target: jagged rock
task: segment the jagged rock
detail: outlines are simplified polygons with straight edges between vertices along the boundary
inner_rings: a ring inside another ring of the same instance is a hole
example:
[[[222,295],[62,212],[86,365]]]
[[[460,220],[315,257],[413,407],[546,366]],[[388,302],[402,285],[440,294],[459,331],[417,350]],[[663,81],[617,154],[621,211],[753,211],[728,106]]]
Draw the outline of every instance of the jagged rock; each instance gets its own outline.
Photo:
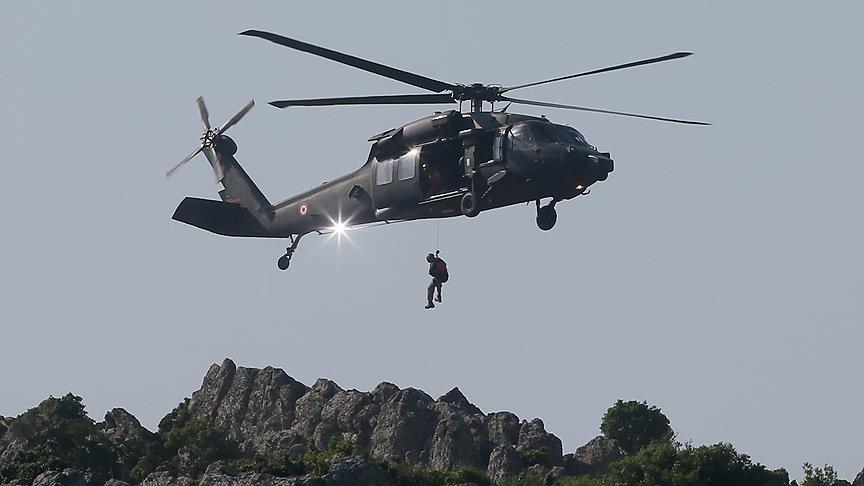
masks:
[[[373,399],[376,403],[380,405],[386,402],[401,390],[399,387],[391,383],[387,382],[383,382],[378,385],[375,388],[372,392]]]
[[[615,461],[622,458],[619,446],[615,440],[601,435],[596,437],[584,445],[578,448],[573,456],[573,460],[583,465],[578,474],[600,474],[606,472],[610,464]]]
[[[97,428],[102,432],[111,443],[121,463],[125,463],[127,459],[138,454],[149,444],[155,441],[155,435],[141,425],[137,418],[121,408],[115,408],[106,414],[103,422],[97,424]]]
[[[33,481],[32,486],[97,486],[98,482],[94,481],[89,475],[73,469],[65,469],[61,472],[55,471],[47,471],[37,476]]]
[[[372,455],[391,460],[398,460],[404,457],[407,452],[413,450],[420,451],[421,461],[428,456],[428,446],[427,441],[431,438],[438,420],[435,413],[429,408],[433,401],[427,394],[412,388],[407,388],[398,392],[381,406],[376,425],[372,433],[371,448]]]
[[[832,486],[853,486],[851,485],[853,484],[846,480],[840,479],[836,479],[838,480],[835,480]]]
[[[360,458],[334,458],[329,471],[323,478],[328,486],[395,486],[395,482],[389,473],[374,465]]]
[[[558,484],[565,476],[565,472],[563,467],[559,466],[554,466],[556,467],[551,468],[547,474],[546,474],[544,482],[548,485]]]
[[[492,443],[496,445],[508,444],[515,447],[518,443],[520,427],[520,422],[517,416],[509,412],[498,412],[487,415],[487,425],[489,438]]]
[[[457,387],[455,387],[444,395],[439,398],[438,401],[450,404],[465,411],[467,413],[471,414],[482,415],[482,411],[477,407],[468,401],[468,400]]]
[[[240,441],[245,449],[286,448],[291,446],[296,435],[284,434],[295,420],[295,407],[299,398],[306,394],[308,388],[290,377],[281,369],[269,367],[258,369],[238,367],[229,359],[225,359],[221,365],[211,365],[199,390],[193,394],[189,406],[190,412],[197,418],[226,429],[231,437]]]
[[[545,483],[545,479],[547,475],[551,472],[550,468],[544,465],[540,464],[536,464],[527,468],[525,475],[530,477],[543,478]]]
[[[103,486],[130,486],[130,484],[124,481],[119,480],[115,479],[111,479],[106,482]]]
[[[487,471],[487,475],[491,481],[497,483],[509,478],[517,476],[525,471],[525,466],[520,455],[510,444],[502,444],[494,448],[490,456]]]
[[[545,451],[545,459],[540,463],[546,466],[552,466],[561,465],[562,459],[562,444],[559,438],[545,431],[544,424],[538,417],[531,421],[523,421],[519,431],[518,446],[518,450]]]
[[[97,428],[101,430],[113,444],[118,445],[130,440],[135,440],[143,438],[148,438],[153,434],[142,426],[136,417],[121,408],[114,408],[105,415],[104,422],[97,424]]]
[[[330,380],[322,379],[318,379],[305,395],[298,399],[296,403],[296,419],[291,428],[292,431],[304,437],[312,437],[316,427],[320,421],[320,417],[326,403],[335,395],[343,390]]]
[[[337,439],[349,441],[365,449],[369,447],[372,432],[377,421],[377,415],[380,409],[378,404],[373,401],[372,395],[354,390],[348,391],[339,391],[327,401],[320,413],[320,421],[316,427],[312,437],[317,448],[325,450],[333,439]]]
[[[862,469],[862,470],[856,477],[852,483],[853,486],[864,486],[864,469]]]
[[[449,470],[464,466],[482,469],[487,469],[488,459],[493,447],[488,438],[488,433],[481,415],[467,415],[463,408],[446,403],[439,403],[432,408],[436,410],[439,420],[434,431],[429,452],[428,466],[434,469]]]
[[[306,445],[303,443],[296,443],[287,449],[287,453],[291,456],[296,458],[302,456],[306,450]]]
[[[391,383],[383,382],[371,392],[345,391],[332,381],[320,378],[310,389],[292,379],[281,370],[272,368],[257,369],[238,367],[227,358],[222,364],[210,367],[199,390],[192,394],[188,409],[193,416],[210,424],[222,427],[248,451],[274,452],[278,450],[291,450],[294,455],[302,454],[306,443],[311,442],[317,450],[327,449],[333,439],[349,441],[383,459],[402,461],[435,469],[452,469],[464,466],[486,469],[492,449],[499,445],[545,451],[544,466],[561,465],[561,444],[557,437],[545,431],[541,420],[520,423],[514,413],[502,412],[486,415],[455,388],[436,401],[421,391],[412,388],[402,389]]]
[[[157,471],[148,475],[140,485],[141,486],[195,486],[196,483],[190,478],[183,476],[175,476],[169,472],[161,471]]]

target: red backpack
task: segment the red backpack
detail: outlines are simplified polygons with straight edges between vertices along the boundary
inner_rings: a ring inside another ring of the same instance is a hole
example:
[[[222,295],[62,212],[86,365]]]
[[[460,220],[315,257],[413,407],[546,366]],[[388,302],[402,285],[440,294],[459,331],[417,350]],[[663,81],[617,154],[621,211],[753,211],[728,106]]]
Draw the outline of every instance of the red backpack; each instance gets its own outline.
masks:
[[[434,267],[435,277],[442,282],[446,282],[449,278],[449,273],[447,268],[446,263],[443,259],[437,258],[437,260]]]

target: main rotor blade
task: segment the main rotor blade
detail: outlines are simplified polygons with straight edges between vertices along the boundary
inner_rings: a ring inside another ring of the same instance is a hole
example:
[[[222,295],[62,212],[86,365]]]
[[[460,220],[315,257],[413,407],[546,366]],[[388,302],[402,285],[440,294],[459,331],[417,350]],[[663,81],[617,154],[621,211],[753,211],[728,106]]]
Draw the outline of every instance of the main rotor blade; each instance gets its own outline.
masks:
[[[199,146],[196,150],[185,158],[170,170],[166,174],[166,178],[170,178],[173,174],[203,150],[203,146]]]
[[[205,130],[210,130],[209,114],[204,101],[203,97],[198,97],[196,101]]]
[[[693,53],[687,52],[678,52],[669,55],[627,63],[609,67],[551,79],[514,86],[501,88],[502,93],[507,91],[559,81],[569,79],[617,70],[655,63],[686,57]]]
[[[454,101],[451,95],[447,94],[414,94],[410,95],[386,95],[328,98],[272,101],[268,104],[280,108],[284,108],[294,106],[325,106],[348,105],[383,105],[406,104],[430,104],[453,103]]]
[[[504,101],[509,101],[513,103],[547,107],[567,109],[590,112],[609,114],[631,117],[655,120],[669,122],[696,125],[711,125],[710,123],[677,119],[621,112],[561,104],[528,100],[517,99],[506,97],[499,98]]]
[[[275,34],[257,30],[248,30],[240,33],[242,35],[262,38],[283,46],[298,50],[322,57],[363,70],[418,87],[435,92],[457,89],[455,85],[426,77],[346,54]]]
[[[251,110],[255,103],[253,99],[245,105],[242,109],[224,124],[219,128],[219,134],[223,133],[229,128],[235,124],[243,118],[249,110]]]

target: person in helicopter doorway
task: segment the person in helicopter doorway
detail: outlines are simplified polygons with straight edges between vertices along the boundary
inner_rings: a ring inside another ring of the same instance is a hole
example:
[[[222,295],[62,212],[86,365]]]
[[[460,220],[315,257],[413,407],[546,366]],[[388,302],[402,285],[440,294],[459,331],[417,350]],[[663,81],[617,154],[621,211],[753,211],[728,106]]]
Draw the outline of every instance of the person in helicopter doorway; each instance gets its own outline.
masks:
[[[436,254],[431,253],[427,254],[426,260],[430,264],[429,271],[429,275],[433,277],[427,291],[427,302],[426,309],[434,308],[433,297],[437,288],[437,302],[442,302],[441,294],[442,288],[442,284],[448,281],[449,275],[446,264],[443,259],[439,258]]]

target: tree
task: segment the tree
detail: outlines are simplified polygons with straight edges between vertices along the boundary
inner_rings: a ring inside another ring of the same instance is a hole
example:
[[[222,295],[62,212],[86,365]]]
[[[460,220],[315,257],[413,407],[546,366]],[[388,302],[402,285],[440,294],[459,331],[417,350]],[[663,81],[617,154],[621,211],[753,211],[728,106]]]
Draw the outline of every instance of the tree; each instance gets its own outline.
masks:
[[[669,443],[674,435],[670,427],[668,418],[655,406],[648,406],[646,402],[629,401],[625,402],[619,399],[603,416],[600,429],[606,437],[616,440],[623,453],[627,455],[631,455],[639,451],[639,449],[653,442],[658,441]]]
[[[732,485],[743,484],[754,486],[786,486],[788,482],[788,475],[785,470],[768,471],[762,464],[754,464],[747,455],[737,453],[731,444],[725,443],[696,447],[657,441],[640,449],[638,453],[624,458],[611,465],[610,471],[606,477],[607,483],[640,486]]]
[[[70,393],[60,398],[50,397],[15,419],[9,428],[8,435],[13,439],[23,443],[24,447],[12,460],[0,468],[0,482],[16,479],[32,481],[39,473],[54,469],[73,468],[94,473],[97,478],[104,480],[113,477],[113,471],[117,463],[117,458],[107,439],[96,429],[94,421],[87,416],[81,398]]]
[[[801,486],[834,486],[837,480],[837,475],[832,465],[826,464],[824,468],[814,467],[809,462],[805,462],[803,466],[804,475],[805,475]]]

